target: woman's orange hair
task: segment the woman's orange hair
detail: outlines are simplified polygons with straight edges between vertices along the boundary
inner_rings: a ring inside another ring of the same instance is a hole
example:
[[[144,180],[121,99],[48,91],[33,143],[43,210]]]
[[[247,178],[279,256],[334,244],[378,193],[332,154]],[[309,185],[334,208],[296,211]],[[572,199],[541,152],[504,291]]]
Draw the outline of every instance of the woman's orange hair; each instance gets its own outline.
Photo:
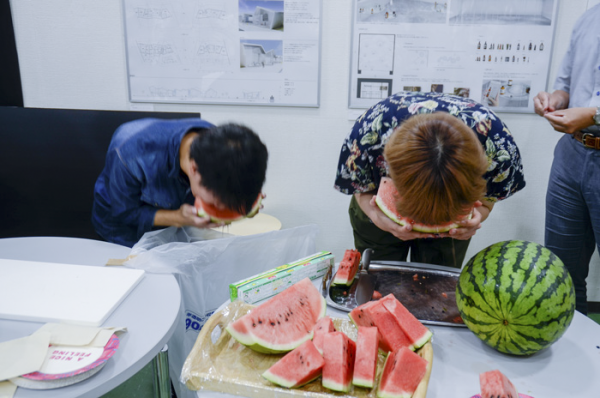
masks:
[[[486,191],[486,182],[483,176],[488,166],[488,162],[481,144],[473,131],[458,118],[442,112],[412,116],[400,125],[393,133],[384,148],[384,156],[388,165],[388,170],[401,198],[397,206],[399,213],[420,223],[436,225],[452,222],[469,212],[475,201],[482,199]]]

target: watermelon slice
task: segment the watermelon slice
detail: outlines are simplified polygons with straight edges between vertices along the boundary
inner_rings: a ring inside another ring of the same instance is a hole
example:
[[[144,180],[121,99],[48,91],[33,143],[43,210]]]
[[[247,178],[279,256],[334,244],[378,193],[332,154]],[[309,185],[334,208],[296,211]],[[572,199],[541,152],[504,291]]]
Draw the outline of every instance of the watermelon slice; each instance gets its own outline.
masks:
[[[479,374],[481,391],[481,397],[484,398],[503,397],[510,398],[519,398],[518,392],[510,380],[498,370],[494,370]]]
[[[266,379],[277,385],[288,388],[297,388],[312,381],[321,375],[324,364],[324,359],[315,346],[312,341],[309,340],[284,356],[266,371],[261,375]]]
[[[380,337],[379,348],[385,352],[395,351],[402,347],[407,347],[414,351],[414,345],[398,324],[396,319],[383,304],[387,301],[396,300],[393,295],[389,295],[377,301],[370,301],[352,310],[349,315],[354,324],[358,326],[375,326],[379,329]]]
[[[343,392],[348,392],[351,386],[355,359],[356,345],[354,341],[350,339],[342,332],[334,332],[324,335],[323,357],[325,362],[323,369],[322,382],[323,387],[336,391]]]
[[[262,194],[259,195],[249,211],[245,216],[234,210],[226,209],[218,209],[216,206],[205,203],[198,197],[195,198],[195,207],[197,210],[198,217],[204,217],[208,216],[211,218],[211,222],[228,224],[248,217],[252,217],[257,214],[260,208],[262,200]]]
[[[332,285],[337,285],[341,284],[346,285],[351,285],[359,268],[361,258],[361,254],[356,250],[353,249],[345,251],[344,257],[341,261],[335,276],[332,282]]]
[[[357,386],[373,388],[376,374],[378,354],[379,334],[378,329],[374,327],[359,326],[358,331],[356,345],[356,356],[352,383]]]
[[[323,354],[322,345],[323,347],[323,338],[325,334],[330,333],[336,331],[335,327],[332,320],[328,315],[324,317],[319,319],[313,329],[313,342],[320,354]]]
[[[399,214],[396,208],[396,204],[399,199],[399,195],[395,187],[391,178],[387,177],[382,177],[375,201],[378,206],[384,214],[397,223],[403,226],[407,224],[407,223],[412,224],[412,230],[425,233],[438,233],[447,232],[451,229],[460,227],[456,222],[450,222],[438,225],[430,225],[414,222],[416,221],[404,217]],[[460,218],[462,219],[471,219],[471,213],[470,215]]]
[[[389,354],[386,360],[380,381],[377,393],[377,398],[410,398],[427,372],[427,366],[428,362],[417,354],[405,347]]]
[[[326,314],[326,301],[308,278],[305,278],[278,294],[227,326],[226,330],[240,343],[256,351],[266,353],[281,353],[291,351],[313,337],[313,328],[317,321]]]
[[[430,340],[432,335],[431,331],[426,327],[413,315],[391,294],[382,299],[383,306],[393,315],[401,329],[411,342],[414,348],[418,349]]]

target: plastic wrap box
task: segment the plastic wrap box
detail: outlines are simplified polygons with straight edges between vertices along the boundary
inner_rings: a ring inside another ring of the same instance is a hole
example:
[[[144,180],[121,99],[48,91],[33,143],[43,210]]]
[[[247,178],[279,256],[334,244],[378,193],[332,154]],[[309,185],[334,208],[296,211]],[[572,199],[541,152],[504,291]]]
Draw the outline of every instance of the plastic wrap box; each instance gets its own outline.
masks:
[[[326,272],[329,266],[334,266],[334,256],[331,252],[323,251],[287,264],[283,265],[255,276],[229,285],[230,295],[231,301],[237,300],[241,300],[249,304],[253,304],[273,296],[299,281],[307,277],[313,280],[322,277]]]

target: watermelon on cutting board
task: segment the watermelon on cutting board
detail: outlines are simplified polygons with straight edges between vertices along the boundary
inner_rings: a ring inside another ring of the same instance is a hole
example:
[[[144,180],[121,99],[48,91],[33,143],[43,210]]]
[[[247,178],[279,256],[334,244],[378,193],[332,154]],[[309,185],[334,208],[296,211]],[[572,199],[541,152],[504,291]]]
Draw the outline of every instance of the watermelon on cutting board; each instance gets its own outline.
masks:
[[[330,333],[336,331],[335,327],[332,320],[329,316],[325,316],[319,319],[315,325],[313,329],[313,342],[316,348],[321,355],[323,352],[322,348],[323,346],[323,338],[325,334]]]
[[[388,177],[382,177],[375,199],[376,203],[383,213],[395,222],[403,226],[407,224],[412,224],[412,230],[425,233],[438,233],[447,232],[451,229],[460,227],[459,226],[456,221],[437,225],[429,225],[415,222],[415,221],[400,215],[397,210],[397,203],[400,198],[392,179]],[[471,213],[463,217],[460,219],[471,219]]]
[[[427,361],[406,347],[403,347],[397,351],[390,353],[386,359],[383,371],[380,380],[377,393],[377,398],[410,398],[427,372]]]
[[[358,326],[376,326],[380,334],[379,348],[384,352],[395,351],[402,347],[407,347],[414,351],[414,345],[408,337],[400,327],[396,318],[384,305],[386,301],[392,300],[396,300],[394,296],[390,294],[377,301],[371,301],[357,307],[350,312],[349,316],[353,323]]]
[[[316,379],[321,375],[324,364],[324,359],[315,346],[312,341],[308,340],[284,356],[261,375],[266,379],[277,385],[288,388],[298,388]]]
[[[291,351],[313,337],[313,328],[317,321],[326,314],[326,301],[307,277],[284,290],[226,327],[227,332],[240,343],[256,351],[264,353],[281,353]]]
[[[516,389],[510,380],[498,370],[494,370],[479,374],[480,381],[481,395],[482,398],[493,398],[497,397],[514,398],[519,398],[519,395]]]
[[[350,249],[345,251],[344,257],[340,263],[334,278],[331,285],[351,285],[358,271],[361,259],[361,255],[358,251],[354,249]]]
[[[342,332],[334,332],[324,335],[323,357],[325,362],[322,375],[322,383],[323,387],[336,391],[343,392],[348,392],[351,386],[354,368],[356,347],[356,343]]]
[[[571,277],[560,259],[548,249],[536,243],[524,241],[514,240],[496,243],[482,250],[470,259],[461,271],[456,290],[457,307],[466,326],[485,343],[503,353],[518,355],[531,355],[551,345],[561,337],[570,325],[575,312],[575,293]]]
[[[377,369],[379,334],[377,327],[358,326],[358,330],[356,344],[356,353],[352,383],[357,386],[368,388],[373,388]]]
[[[431,331],[426,327],[411,313],[406,309],[403,304],[392,295],[394,294],[390,294],[386,296],[387,300],[382,299],[383,306],[393,315],[401,329],[411,342],[414,348],[418,349],[430,340],[432,335]]]

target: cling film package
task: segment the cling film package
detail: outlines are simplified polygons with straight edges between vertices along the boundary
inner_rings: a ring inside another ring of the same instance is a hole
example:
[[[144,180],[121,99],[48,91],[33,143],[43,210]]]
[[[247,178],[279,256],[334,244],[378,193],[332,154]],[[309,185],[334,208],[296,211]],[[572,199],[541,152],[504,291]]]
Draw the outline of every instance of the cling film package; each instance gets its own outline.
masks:
[[[334,256],[331,252],[321,251],[310,256],[302,258],[298,260],[275,268],[246,279],[233,283],[229,285],[230,297],[231,302],[238,299],[250,304],[253,304],[265,299],[273,296],[297,282],[307,277],[313,280],[322,277],[330,266],[334,267]]]

